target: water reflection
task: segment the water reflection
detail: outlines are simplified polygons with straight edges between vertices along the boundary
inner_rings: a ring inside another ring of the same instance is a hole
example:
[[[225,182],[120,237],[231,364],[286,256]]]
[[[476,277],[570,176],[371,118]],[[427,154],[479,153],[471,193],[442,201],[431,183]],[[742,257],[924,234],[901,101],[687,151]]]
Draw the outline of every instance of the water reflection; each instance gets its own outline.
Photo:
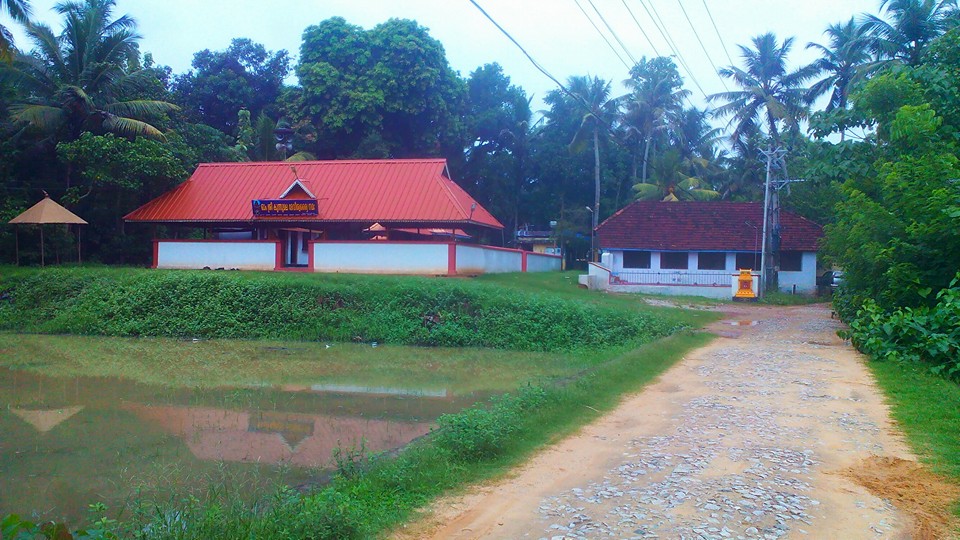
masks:
[[[299,466],[320,467],[327,465],[334,449],[339,445],[344,448],[359,447],[362,441],[368,451],[377,452],[398,448],[429,432],[432,425],[428,422],[405,422],[316,414],[304,414],[262,410],[253,412],[201,407],[155,406],[129,402],[121,405],[123,409],[134,412],[141,420],[155,424],[184,441],[192,454],[199,459],[238,462],[276,463],[285,462]]]
[[[440,414],[457,411],[486,396],[455,396],[446,391],[375,387],[311,382],[280,387],[236,388],[197,390],[146,385],[120,379],[84,377],[56,378],[0,368],[0,512],[79,523],[88,503],[103,501],[117,511],[132,495],[163,500],[177,499],[190,490],[202,490],[206,480],[228,476],[266,485],[276,481],[280,463],[286,483],[299,484],[316,475],[318,468],[329,467],[334,448],[364,445],[370,453],[396,449],[427,433]]]

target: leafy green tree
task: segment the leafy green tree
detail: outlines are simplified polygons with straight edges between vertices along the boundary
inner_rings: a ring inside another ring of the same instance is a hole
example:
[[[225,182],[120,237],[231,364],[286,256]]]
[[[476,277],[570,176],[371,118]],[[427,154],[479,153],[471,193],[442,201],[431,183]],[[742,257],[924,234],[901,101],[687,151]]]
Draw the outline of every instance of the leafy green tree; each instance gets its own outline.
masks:
[[[180,183],[189,175],[183,159],[175,154],[169,145],[141,137],[131,140],[109,134],[103,135],[84,133],[77,140],[57,144],[58,157],[70,166],[73,175],[72,186],[61,196],[61,201],[87,220],[91,224],[84,233],[84,242],[101,262],[114,263],[147,262],[149,255],[149,233],[145,230],[127,230],[123,225],[122,216]]]
[[[746,139],[766,129],[766,134],[778,145],[781,140],[781,132],[785,129],[797,130],[798,122],[807,116],[806,97],[807,90],[802,84],[813,77],[818,70],[812,66],[806,66],[790,71],[787,59],[793,43],[793,38],[786,38],[782,43],[778,43],[776,36],[770,32],[752,38],[753,48],[740,46],[745,69],[733,65],[719,70],[720,75],[730,79],[742,89],[714,94],[708,97],[710,102],[721,101],[721,105],[713,113],[720,118],[730,116],[734,129],[731,138],[735,145],[743,145]]]
[[[357,150],[365,148],[385,148],[391,157],[436,156],[457,156],[463,151],[463,127],[461,121],[465,108],[466,85],[449,66],[442,45],[414,21],[392,19],[367,31],[340,18],[332,18],[305,29],[299,64],[295,67],[302,87],[292,98],[288,111],[292,124],[296,126],[306,121],[317,130],[311,140],[303,139],[307,149],[322,157],[366,157]]]
[[[495,63],[482,66],[473,71],[467,80],[468,110],[465,120],[468,144],[464,152],[465,162],[457,178],[480,203],[503,221],[511,231],[516,231],[521,219],[521,204],[528,181],[529,151],[531,140],[531,118],[530,101],[522,89],[512,84],[499,65]]]
[[[13,19],[20,23],[28,23],[31,13],[30,6],[28,0],[0,0],[0,11],[5,12]],[[0,24],[0,61],[11,61],[13,57],[12,51],[14,46],[13,37],[7,28]]]
[[[960,21],[956,0],[881,0],[881,7],[884,11],[883,16],[872,14],[863,14],[863,26],[870,36],[872,49],[879,58],[903,63],[913,66],[920,65],[926,47],[934,40],[948,30],[956,26]]]
[[[18,55],[12,67],[12,75],[23,100],[11,107],[11,120],[28,124],[52,140],[75,140],[82,132],[106,133],[110,132],[129,137],[142,136],[163,139],[163,132],[143,119],[159,117],[178,108],[168,102],[145,99],[124,99],[151,80],[153,73],[143,70],[139,62],[138,36],[135,21],[127,15],[112,19],[115,0],[77,0],[58,3],[54,10],[64,18],[64,30],[57,36],[50,27],[42,24],[27,24],[27,32],[35,47],[31,55]]]
[[[193,69],[175,80],[173,87],[175,99],[190,120],[208,125],[228,134],[233,134],[237,128],[238,111],[247,109],[255,119],[264,111],[271,112],[280,95],[284,80],[290,71],[290,59],[286,50],[268,52],[264,46],[245,38],[232,39],[230,47],[223,51],[211,51],[206,49],[195,54],[192,63]]]

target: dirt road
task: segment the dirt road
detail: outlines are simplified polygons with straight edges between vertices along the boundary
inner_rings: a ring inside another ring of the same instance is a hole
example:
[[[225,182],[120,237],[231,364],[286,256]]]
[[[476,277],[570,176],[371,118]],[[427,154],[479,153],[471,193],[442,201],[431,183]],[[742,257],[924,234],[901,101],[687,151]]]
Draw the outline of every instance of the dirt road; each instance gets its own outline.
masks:
[[[575,435],[540,453],[511,477],[477,489],[463,497],[441,501],[425,519],[401,532],[400,537],[449,539],[501,538],[659,538],[663,539],[786,538],[910,538],[916,529],[912,518],[851,480],[848,468],[867,467],[863,460],[873,455],[914,460],[889,419],[888,412],[859,355],[835,335],[839,325],[825,305],[784,308],[738,305],[723,308],[727,318],[711,328],[722,337],[690,355],[637,395],[626,398],[617,409]]]

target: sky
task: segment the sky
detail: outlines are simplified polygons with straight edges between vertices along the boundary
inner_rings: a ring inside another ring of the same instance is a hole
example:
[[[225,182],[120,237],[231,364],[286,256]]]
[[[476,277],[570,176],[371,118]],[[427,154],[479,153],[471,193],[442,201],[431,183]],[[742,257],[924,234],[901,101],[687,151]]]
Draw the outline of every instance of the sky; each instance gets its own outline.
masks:
[[[726,90],[714,68],[740,62],[738,44],[749,44],[752,37],[771,30],[780,38],[795,37],[791,63],[796,67],[816,59],[815,52],[804,48],[809,41],[827,43],[823,30],[829,25],[866,12],[877,13],[880,0],[591,0],[495,0],[475,0],[551,74],[562,82],[575,75],[594,75],[614,82],[614,95],[625,93],[622,83],[634,58],[675,54],[652,20],[658,16],[688,69],[679,69],[691,94],[689,103],[701,108],[706,106],[705,96]],[[142,37],[141,51],[153,53],[155,61],[180,74],[188,70],[194,53],[203,49],[224,50],[235,37],[247,37],[271,50],[286,49],[297,59],[304,29],[336,15],[367,29],[391,18],[411,18],[429,29],[429,33],[443,44],[451,67],[464,77],[481,65],[498,61],[512,82],[534,96],[533,110],[543,109],[542,97],[557,86],[543,74],[468,0],[294,0],[278,1],[222,0],[117,0],[115,16],[127,13],[137,20]],[[31,0],[35,18],[59,30],[59,17],[50,9],[59,0]],[[29,46],[21,31],[3,15],[2,23],[13,31],[18,46]],[[620,55],[621,60],[591,24],[595,24]],[[607,29],[603,20],[614,30],[615,38]],[[622,41],[629,56],[615,39]]]

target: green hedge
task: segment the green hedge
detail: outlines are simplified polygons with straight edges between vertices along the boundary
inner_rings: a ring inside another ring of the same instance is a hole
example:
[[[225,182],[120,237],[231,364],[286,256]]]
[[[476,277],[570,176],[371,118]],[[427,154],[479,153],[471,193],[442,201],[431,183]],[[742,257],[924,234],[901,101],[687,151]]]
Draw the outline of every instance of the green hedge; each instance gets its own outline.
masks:
[[[614,310],[568,300],[521,293],[470,281],[440,279],[302,276],[280,274],[203,271],[169,271],[63,268],[16,274],[0,283],[0,329],[27,332],[127,336],[355,341],[428,346],[470,346],[522,350],[553,351],[612,346],[647,341],[676,331],[675,325],[643,313]]]
[[[931,307],[902,308],[889,313],[882,310],[877,303],[870,299],[864,301],[862,307],[849,322],[850,329],[840,333],[844,337],[850,339],[859,350],[877,360],[889,360],[928,365],[932,372],[960,382],[960,272],[948,287],[937,294],[937,303]]]

